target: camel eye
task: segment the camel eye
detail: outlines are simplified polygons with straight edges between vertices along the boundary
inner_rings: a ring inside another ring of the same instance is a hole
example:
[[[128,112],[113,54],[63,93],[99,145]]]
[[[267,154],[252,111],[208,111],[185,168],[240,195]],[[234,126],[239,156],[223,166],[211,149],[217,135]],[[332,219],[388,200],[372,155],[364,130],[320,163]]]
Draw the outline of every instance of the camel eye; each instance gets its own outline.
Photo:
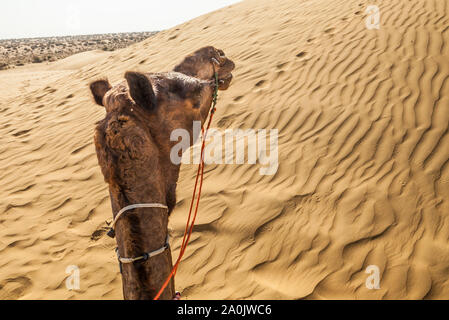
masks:
[[[223,58],[225,57],[225,53],[221,50],[218,50],[219,55],[222,59]]]

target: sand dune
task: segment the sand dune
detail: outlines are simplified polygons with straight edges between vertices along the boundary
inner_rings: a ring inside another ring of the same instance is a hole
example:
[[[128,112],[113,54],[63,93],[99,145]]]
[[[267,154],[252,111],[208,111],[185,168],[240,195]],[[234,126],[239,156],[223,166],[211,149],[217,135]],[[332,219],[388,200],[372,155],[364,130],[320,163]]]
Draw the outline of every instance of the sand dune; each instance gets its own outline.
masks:
[[[248,0],[201,17],[156,35],[146,41],[93,60],[86,55],[87,64],[70,62],[71,68],[61,69],[52,63],[35,72],[31,67],[0,72],[0,178],[0,299],[122,299],[121,279],[114,251],[115,241],[105,235],[106,222],[112,218],[108,192],[98,165],[93,144],[93,127],[105,114],[90,98],[87,86],[91,80],[106,76],[114,83],[120,80],[126,70],[168,71],[187,54],[205,45],[213,45],[224,50],[237,66],[231,88],[220,94],[214,128],[279,129],[279,169],[274,176],[260,176],[258,165],[207,165],[198,223],[176,279],[177,289],[188,299],[394,299],[449,299],[448,267],[449,260],[449,9],[445,1],[376,1],[381,13],[380,29],[368,30],[365,25],[367,1],[329,0],[301,1]],[[178,253],[196,170],[195,165],[183,165],[177,191],[179,203],[171,219],[173,256]],[[76,264],[81,270],[81,289],[69,292],[65,287],[66,268]],[[380,289],[370,291],[365,285],[369,264],[380,268]]]

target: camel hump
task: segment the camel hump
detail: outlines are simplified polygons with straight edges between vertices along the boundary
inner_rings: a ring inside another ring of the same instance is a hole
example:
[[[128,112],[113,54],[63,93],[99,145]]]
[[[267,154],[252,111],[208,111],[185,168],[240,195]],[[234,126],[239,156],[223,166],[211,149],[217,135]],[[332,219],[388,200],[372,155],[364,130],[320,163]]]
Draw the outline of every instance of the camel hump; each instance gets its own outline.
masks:
[[[90,89],[92,93],[96,103],[101,106],[104,106],[103,99],[103,98],[108,91],[112,88],[108,80],[106,79],[102,79],[104,80],[99,80],[95,81],[90,84]]]
[[[153,110],[156,106],[156,97],[151,83],[148,77],[142,73],[134,72],[126,72],[125,77],[128,84],[130,97],[134,100],[136,104],[148,110]]]

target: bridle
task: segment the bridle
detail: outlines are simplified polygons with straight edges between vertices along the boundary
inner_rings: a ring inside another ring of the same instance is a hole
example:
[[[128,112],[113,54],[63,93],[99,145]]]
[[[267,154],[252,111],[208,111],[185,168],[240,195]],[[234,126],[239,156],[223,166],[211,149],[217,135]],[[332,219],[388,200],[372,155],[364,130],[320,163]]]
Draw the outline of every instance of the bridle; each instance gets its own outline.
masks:
[[[156,250],[146,253],[145,253],[140,256],[128,258],[119,256],[118,247],[116,248],[116,252],[120,265],[120,272],[122,272],[122,264],[128,264],[133,263],[140,260],[145,261],[166,251],[169,247],[169,235],[167,231],[166,243],[162,247]],[[138,208],[159,208],[168,210],[168,206],[158,203],[149,203],[145,204],[136,204],[125,207],[118,212],[111,224],[111,227],[107,235],[114,239],[115,236],[115,226],[120,217],[127,211],[132,210]]]
[[[111,224],[110,232],[109,230],[108,235],[112,238],[116,237],[115,236],[115,226],[118,220],[124,212],[134,209],[139,208],[161,208],[169,210],[167,206],[159,203],[149,203],[147,204],[136,204],[125,207],[118,212],[113,221]]]
[[[162,253],[169,248],[169,234],[167,234],[166,241],[165,245],[162,247],[158,249],[148,253],[144,253],[143,255],[136,257],[132,258],[128,258],[120,257],[119,253],[118,252],[118,248],[116,248],[116,251],[119,262],[125,264],[129,263],[133,263],[140,260],[146,261],[147,260]]]
[[[116,252],[120,265],[120,272],[122,272],[122,264],[130,264],[139,261],[145,261],[166,251],[170,247],[169,242],[169,235],[167,231],[166,243],[160,248],[151,252],[145,253],[140,256],[134,257],[121,257],[118,252],[118,247],[116,248]],[[158,203],[145,203],[141,204],[135,204],[124,207],[118,212],[113,221],[107,235],[114,239],[115,236],[115,226],[120,217],[127,211],[139,208],[159,208],[169,210],[166,205]],[[211,115],[206,131],[206,135],[211,123],[212,117],[215,112],[218,95],[219,81],[215,66],[215,64],[220,65],[219,61],[213,57],[211,60],[214,72],[215,89],[214,90],[212,103],[210,111]],[[183,244],[181,247],[181,252],[172,271],[154,300],[157,300],[167,285],[171,277],[173,277],[176,272],[177,268],[189,241],[195,219],[193,219],[189,234],[187,239],[183,239]],[[203,142],[200,168],[204,171],[204,149],[206,136],[203,130]],[[201,191],[201,187],[197,200],[199,202]],[[192,207],[195,196],[192,199],[192,203],[190,211],[192,211]],[[197,176],[197,182],[199,177],[200,167]],[[191,212],[189,214],[189,220],[187,224],[189,227],[190,216]],[[186,228],[186,232],[183,237],[186,238],[187,232],[187,227]],[[202,172],[201,173],[201,183],[202,181]],[[195,192],[196,190],[196,183],[195,185]],[[198,203],[196,208],[198,210]]]

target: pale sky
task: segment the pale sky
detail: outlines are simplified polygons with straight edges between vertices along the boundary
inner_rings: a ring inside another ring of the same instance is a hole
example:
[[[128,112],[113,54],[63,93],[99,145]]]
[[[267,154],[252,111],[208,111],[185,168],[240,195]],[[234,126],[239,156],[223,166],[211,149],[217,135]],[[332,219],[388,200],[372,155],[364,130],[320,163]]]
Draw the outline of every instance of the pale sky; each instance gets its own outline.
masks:
[[[38,37],[65,35],[71,35],[124,32],[155,31],[167,29],[201,15],[240,1],[238,0],[116,0],[8,0],[1,1],[0,20],[0,39]]]

